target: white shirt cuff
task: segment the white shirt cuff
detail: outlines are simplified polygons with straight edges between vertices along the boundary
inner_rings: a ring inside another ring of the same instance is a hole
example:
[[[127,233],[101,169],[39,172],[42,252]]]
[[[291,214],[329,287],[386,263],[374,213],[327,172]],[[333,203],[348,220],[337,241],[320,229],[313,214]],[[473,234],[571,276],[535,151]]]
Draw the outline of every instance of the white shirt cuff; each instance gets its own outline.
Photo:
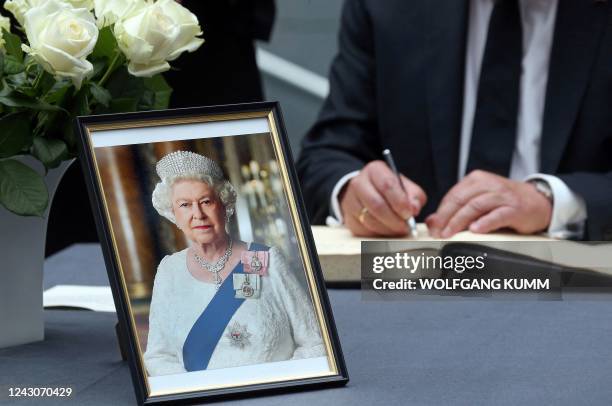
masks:
[[[542,180],[548,183],[553,193],[553,208],[550,225],[547,232],[550,237],[561,239],[575,238],[580,239],[583,237],[585,224],[587,217],[586,203],[582,197],[572,191],[562,180],[555,176],[537,173],[529,176],[525,179],[527,181],[537,179]]]
[[[337,182],[332,191],[330,202],[330,215],[326,219],[326,225],[331,226],[338,226],[344,223],[342,215],[338,198],[340,192],[347,182],[359,174],[359,170],[348,173],[345,175]]]

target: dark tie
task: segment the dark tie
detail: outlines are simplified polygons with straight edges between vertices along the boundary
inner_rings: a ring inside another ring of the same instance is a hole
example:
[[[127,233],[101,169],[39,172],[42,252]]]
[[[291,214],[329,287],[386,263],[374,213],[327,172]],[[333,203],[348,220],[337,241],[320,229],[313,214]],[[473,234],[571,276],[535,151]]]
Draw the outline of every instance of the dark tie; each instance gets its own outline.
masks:
[[[490,20],[486,45],[481,69],[468,163],[466,173],[478,168],[505,176],[509,175],[512,156],[514,149],[516,137],[522,54],[522,28],[518,0],[497,0]]]

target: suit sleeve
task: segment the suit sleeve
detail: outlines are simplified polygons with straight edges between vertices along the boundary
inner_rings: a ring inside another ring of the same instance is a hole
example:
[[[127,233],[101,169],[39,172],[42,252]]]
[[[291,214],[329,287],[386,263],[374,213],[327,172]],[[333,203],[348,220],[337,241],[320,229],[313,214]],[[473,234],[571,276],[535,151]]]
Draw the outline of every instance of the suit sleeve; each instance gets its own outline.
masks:
[[[607,240],[612,240],[612,210],[610,209],[612,202],[612,171],[604,174],[599,174],[584,172],[577,172],[572,174],[558,175],[559,178],[564,181],[571,190],[582,197],[586,203],[587,217],[585,232],[585,239],[590,241]]]
[[[302,151],[297,164],[297,168],[310,221],[315,224],[322,224],[330,213],[330,197],[335,184],[345,175],[353,171],[361,169],[367,162],[379,158],[382,149],[377,135],[376,108],[376,69],[374,55],[374,38],[372,21],[362,0],[348,0],[344,6],[339,37],[339,52],[333,61],[330,73],[330,93],[325,101],[317,121],[308,133],[302,143]]]

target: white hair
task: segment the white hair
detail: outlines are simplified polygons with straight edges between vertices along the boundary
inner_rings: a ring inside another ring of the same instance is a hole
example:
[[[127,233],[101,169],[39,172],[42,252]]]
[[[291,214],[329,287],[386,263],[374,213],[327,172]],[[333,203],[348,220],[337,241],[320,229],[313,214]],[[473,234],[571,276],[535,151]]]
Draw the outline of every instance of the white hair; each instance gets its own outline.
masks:
[[[235,189],[231,183],[223,177],[222,172],[217,163],[204,156],[189,152],[180,151],[166,155],[157,163],[157,171],[160,176],[161,180],[156,186],[152,195],[152,202],[154,207],[159,214],[176,225],[176,219],[173,211],[172,198],[172,188],[175,183],[180,180],[194,180],[203,182],[212,187],[225,209],[226,224],[234,213],[237,196]],[[182,168],[178,165],[186,161],[192,164]],[[174,165],[175,170],[169,170],[168,165]],[[197,165],[193,165],[193,160],[198,160]]]

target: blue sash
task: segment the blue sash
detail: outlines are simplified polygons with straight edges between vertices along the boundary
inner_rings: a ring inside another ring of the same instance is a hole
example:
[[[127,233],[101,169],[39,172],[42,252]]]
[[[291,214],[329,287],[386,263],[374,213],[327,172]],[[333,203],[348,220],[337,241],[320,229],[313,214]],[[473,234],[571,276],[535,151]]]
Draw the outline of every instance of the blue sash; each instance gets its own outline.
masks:
[[[222,335],[233,316],[238,309],[245,300],[235,298],[235,292],[233,288],[233,273],[244,273],[241,261],[227,277],[213,298],[193,325],[183,345],[183,360],[184,366],[187,371],[206,370],[211,357]],[[249,248],[249,251],[266,251],[270,248],[261,244],[252,243]]]

